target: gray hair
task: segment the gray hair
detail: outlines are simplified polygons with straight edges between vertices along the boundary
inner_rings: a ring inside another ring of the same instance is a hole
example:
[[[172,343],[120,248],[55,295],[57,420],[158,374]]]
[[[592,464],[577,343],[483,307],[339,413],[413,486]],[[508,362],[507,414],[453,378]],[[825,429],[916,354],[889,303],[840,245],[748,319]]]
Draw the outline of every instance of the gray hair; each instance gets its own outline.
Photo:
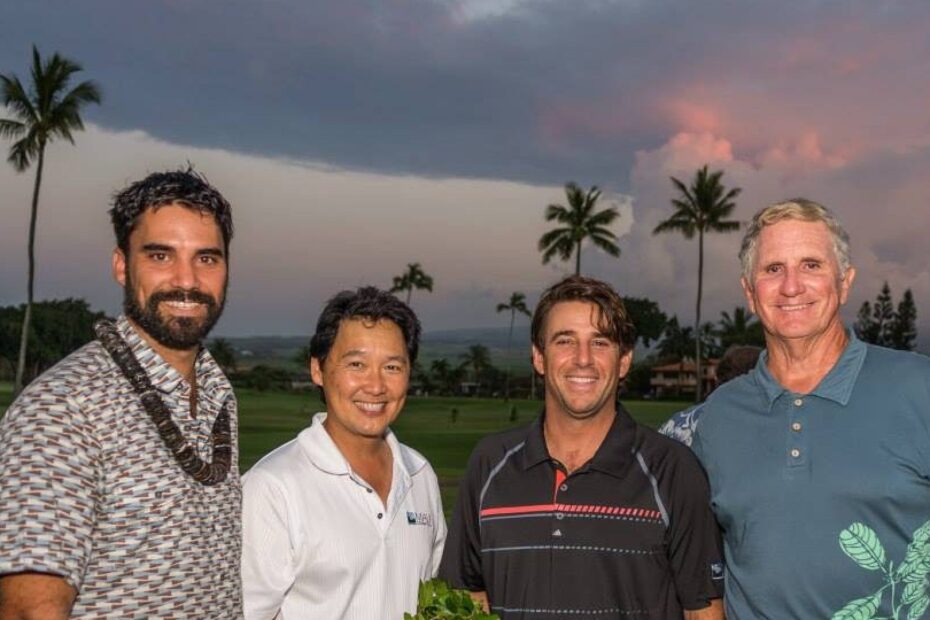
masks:
[[[849,236],[844,227],[829,209],[818,203],[802,198],[794,198],[765,207],[755,214],[743,238],[739,254],[743,276],[751,284],[751,277],[756,258],[758,238],[765,227],[787,219],[800,220],[810,222],[821,222],[826,225],[832,237],[834,252],[839,269],[839,277],[844,278],[850,264]]]

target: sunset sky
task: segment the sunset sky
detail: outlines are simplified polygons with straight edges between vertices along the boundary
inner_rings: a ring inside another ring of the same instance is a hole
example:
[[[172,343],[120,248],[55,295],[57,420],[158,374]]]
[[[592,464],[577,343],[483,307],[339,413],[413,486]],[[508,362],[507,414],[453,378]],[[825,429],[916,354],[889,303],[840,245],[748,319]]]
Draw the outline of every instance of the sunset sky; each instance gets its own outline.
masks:
[[[849,228],[858,276],[846,314],[848,318],[888,280],[896,300],[907,287],[914,291],[923,341],[930,333],[930,4],[924,0],[751,1],[713,0],[409,0],[55,1],[0,3],[0,72],[26,77],[33,42],[43,53],[60,52],[85,66],[79,77],[100,83],[104,104],[88,108],[76,146],[58,142],[48,150],[38,226],[37,298],[79,296],[114,314],[122,297],[108,270],[113,240],[106,214],[112,192],[150,172],[193,164],[231,200],[235,219],[230,296],[218,335],[307,334],[325,300],[340,289],[370,283],[386,287],[408,262],[419,261],[436,282],[434,293],[414,292],[413,303],[427,330],[507,324],[494,305],[520,290],[534,303],[543,288],[573,268],[571,263],[543,266],[536,248],[547,203],[564,202],[563,182],[603,187],[603,204],[619,207],[620,260],[588,248],[582,255],[583,272],[612,282],[623,294],[649,297],[687,324],[693,321],[697,244],[673,235],[651,236],[654,225],[671,214],[672,175],[687,181],[703,163],[724,171],[724,184],[743,188],[734,217],[746,221],[759,208],[780,199],[803,195],[833,208]],[[22,174],[0,165],[0,306],[25,301],[26,238],[33,171]],[[713,320],[743,301],[738,284],[738,234],[717,235],[707,241],[704,317]]]

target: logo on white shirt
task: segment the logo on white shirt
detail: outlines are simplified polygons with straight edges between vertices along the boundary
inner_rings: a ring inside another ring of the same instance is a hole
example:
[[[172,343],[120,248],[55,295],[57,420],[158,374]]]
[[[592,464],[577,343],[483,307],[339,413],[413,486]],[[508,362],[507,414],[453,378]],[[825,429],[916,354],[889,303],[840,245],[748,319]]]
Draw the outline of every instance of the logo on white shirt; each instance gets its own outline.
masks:
[[[416,525],[433,526],[433,519],[431,514],[426,512],[419,512],[407,511],[407,522],[411,525]]]

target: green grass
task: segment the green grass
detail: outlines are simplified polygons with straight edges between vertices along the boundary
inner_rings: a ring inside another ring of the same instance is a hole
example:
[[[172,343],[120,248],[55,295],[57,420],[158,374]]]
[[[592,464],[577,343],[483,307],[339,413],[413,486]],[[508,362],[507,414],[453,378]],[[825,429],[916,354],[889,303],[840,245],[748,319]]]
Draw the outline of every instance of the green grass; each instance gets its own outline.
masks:
[[[445,510],[450,511],[469,455],[477,442],[487,434],[530,422],[540,412],[540,401],[514,400],[508,405],[501,400],[472,398],[409,397],[403,412],[393,427],[399,439],[424,454],[436,471],[439,478]],[[292,439],[309,424],[313,413],[324,408],[315,392],[299,394],[238,389],[240,424],[240,468],[245,471],[264,455],[276,447]],[[625,406],[637,420],[651,427],[659,425],[673,413],[686,407],[690,403],[666,401],[626,401]],[[12,389],[10,383],[0,383],[0,413],[4,412],[11,400]],[[518,418],[514,424],[510,420],[510,405],[517,406]],[[458,408],[457,422],[452,423],[451,408]]]

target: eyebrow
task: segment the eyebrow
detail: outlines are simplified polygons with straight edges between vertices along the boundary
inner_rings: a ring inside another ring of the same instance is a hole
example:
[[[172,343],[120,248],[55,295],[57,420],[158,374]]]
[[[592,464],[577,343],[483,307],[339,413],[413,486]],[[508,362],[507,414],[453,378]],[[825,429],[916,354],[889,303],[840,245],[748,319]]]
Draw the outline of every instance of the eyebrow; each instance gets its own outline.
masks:
[[[350,357],[366,355],[369,351],[362,349],[353,349],[346,352],[340,356],[340,359],[344,359]],[[399,361],[407,363],[408,359],[406,355],[392,355],[387,358],[388,361]]]
[[[141,250],[149,252],[174,252],[176,249],[169,245],[157,243],[147,243],[142,246]],[[197,255],[202,256],[212,256],[220,258],[224,258],[224,252],[219,247],[212,247],[208,248],[204,248],[197,251]]]

